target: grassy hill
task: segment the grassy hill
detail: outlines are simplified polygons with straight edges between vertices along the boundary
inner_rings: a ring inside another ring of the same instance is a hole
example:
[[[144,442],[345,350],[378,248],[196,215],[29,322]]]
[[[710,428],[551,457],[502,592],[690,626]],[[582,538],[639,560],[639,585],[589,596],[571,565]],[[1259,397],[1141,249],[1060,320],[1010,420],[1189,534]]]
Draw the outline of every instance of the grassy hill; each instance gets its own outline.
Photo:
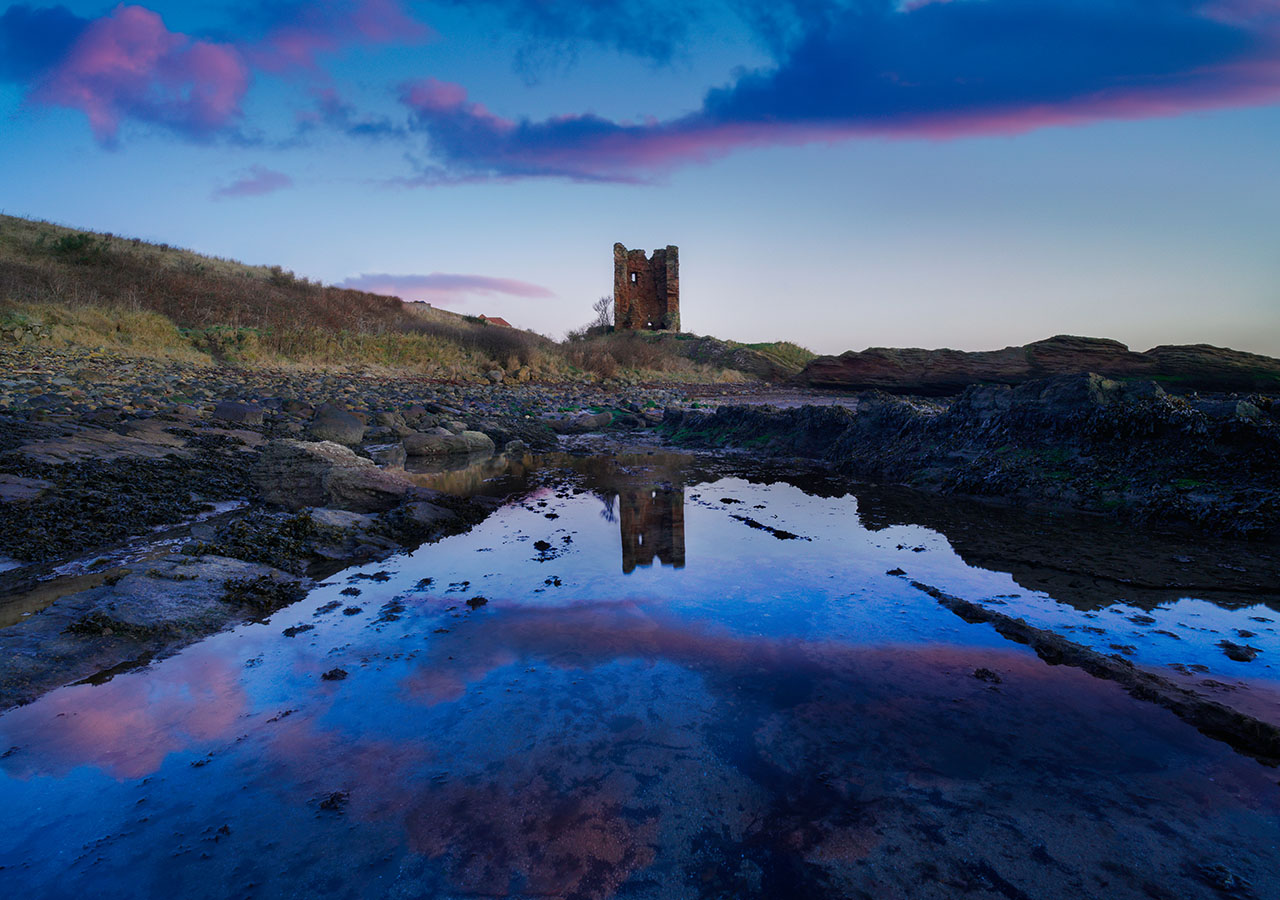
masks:
[[[708,381],[768,377],[797,372],[814,355],[790,344],[745,345],[685,335],[627,333],[584,336],[560,343],[529,331],[486,324],[477,319],[391,297],[319,284],[276,266],[255,266],[137,239],[83,231],[35,220],[0,215],[0,339],[105,349],[113,352],[218,364],[393,369],[442,378],[474,377],[497,368],[543,380],[579,377]]]

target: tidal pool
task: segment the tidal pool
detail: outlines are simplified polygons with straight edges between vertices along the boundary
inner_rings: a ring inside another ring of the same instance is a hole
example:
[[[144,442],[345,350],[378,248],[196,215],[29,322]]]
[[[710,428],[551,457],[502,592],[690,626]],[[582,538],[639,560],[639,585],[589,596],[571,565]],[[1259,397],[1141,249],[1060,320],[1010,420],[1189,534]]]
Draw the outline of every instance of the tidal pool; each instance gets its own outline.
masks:
[[[988,626],[967,624],[910,583],[918,580],[1158,670],[1205,677],[1264,715],[1276,711],[1276,596],[1250,589],[1248,566],[1234,566],[1197,595],[1150,571],[1152,551],[1133,549],[1146,563],[1077,570],[1019,554],[1004,568],[991,543],[1010,522],[1001,512],[973,508],[963,529],[899,522],[884,494],[774,479],[716,461],[643,450],[635,453],[557,454],[416,477],[441,489],[510,497],[476,529],[379,564],[348,570],[268,621],[218,635],[154,665],[98,684],[66,687],[0,717],[0,896],[13,897],[1011,898],[1084,897],[1202,898],[1280,896],[1280,789],[1275,771],[1203,735],[1170,713],[1073,668],[1048,665]],[[1258,650],[1251,663],[1227,657],[1222,640]],[[1168,565],[1196,569],[1193,549]],[[1126,583],[1112,569],[1147,573]]]

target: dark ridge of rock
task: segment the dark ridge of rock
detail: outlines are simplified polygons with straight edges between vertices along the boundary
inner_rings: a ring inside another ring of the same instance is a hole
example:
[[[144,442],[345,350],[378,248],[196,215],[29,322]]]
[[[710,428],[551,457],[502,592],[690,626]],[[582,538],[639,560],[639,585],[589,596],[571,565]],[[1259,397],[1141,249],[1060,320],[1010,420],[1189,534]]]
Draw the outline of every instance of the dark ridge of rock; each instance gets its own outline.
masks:
[[[999,350],[971,352],[947,349],[875,348],[813,359],[795,380],[811,387],[850,390],[879,389],[890,393],[929,396],[952,396],[975,384],[1017,384],[1048,377],[1092,372],[1115,378],[1154,378],[1180,390],[1241,391],[1280,389],[1280,359],[1206,345],[1159,346],[1142,353],[1132,351],[1122,343],[1108,339],[1060,335],[1045,340]]]
[[[1043,592],[1080,611],[1097,611],[1120,603],[1149,611],[1191,595],[1210,600],[1216,607],[1239,609],[1260,604],[1280,613],[1280,548],[1255,542],[1236,544],[1203,540],[1197,535],[1163,533],[1093,516],[1069,516],[1053,510],[1020,509],[1004,504],[974,505],[971,500],[926,494],[898,486],[854,485],[858,519],[872,533],[900,525],[919,525],[943,535],[950,546],[969,566],[1007,572],[1022,589]]]
[[[761,406],[720,406],[716,411],[669,409],[662,425],[674,443],[697,447],[737,447],[770,456],[802,456],[824,461],[841,473],[874,482],[903,484],[926,491],[1001,498],[1118,515],[1131,520],[1176,524],[1241,537],[1262,537],[1280,530],[1280,430],[1275,421],[1276,405],[1263,396],[1216,405],[1169,395],[1153,382],[1117,382],[1090,373],[1007,385],[973,385],[952,403],[902,399],[876,390],[859,395],[856,411],[836,406],[807,406],[783,409]]]
[[[1272,357],[1203,344],[1189,345],[1160,345],[1142,354],[1155,360],[1156,374],[1170,385],[1192,390],[1221,391],[1250,391],[1259,390],[1274,391],[1280,388],[1280,360]]]
[[[934,598],[940,604],[969,623],[989,623],[1005,638],[1028,646],[1049,665],[1066,665],[1081,669],[1095,677],[1115,682],[1132,696],[1167,709],[1207,736],[1225,742],[1234,749],[1273,767],[1280,765],[1280,728],[1233,709],[1136,666],[1120,656],[1103,654],[1068,640],[1049,630],[1033,627],[1023,620],[999,613],[917,581],[911,581],[912,586]]]

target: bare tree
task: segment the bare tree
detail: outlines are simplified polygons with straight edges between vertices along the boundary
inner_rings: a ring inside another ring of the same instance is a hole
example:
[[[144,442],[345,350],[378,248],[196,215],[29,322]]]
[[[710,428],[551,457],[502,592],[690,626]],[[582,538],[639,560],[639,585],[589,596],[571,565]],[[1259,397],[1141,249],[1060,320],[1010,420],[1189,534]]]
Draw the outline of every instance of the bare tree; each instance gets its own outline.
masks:
[[[594,328],[608,329],[614,325],[614,297],[610,295],[603,295],[591,305],[595,316],[589,327]]]

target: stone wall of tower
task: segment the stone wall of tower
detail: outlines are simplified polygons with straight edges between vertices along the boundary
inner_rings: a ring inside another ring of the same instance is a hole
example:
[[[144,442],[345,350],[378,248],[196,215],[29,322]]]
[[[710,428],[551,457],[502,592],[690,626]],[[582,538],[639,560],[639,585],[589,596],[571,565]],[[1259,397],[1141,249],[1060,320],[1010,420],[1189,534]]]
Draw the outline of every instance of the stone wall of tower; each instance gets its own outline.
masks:
[[[646,257],[644,250],[629,250],[619,242],[614,244],[614,270],[615,328],[619,330],[679,330],[679,293],[678,248],[673,245],[654,251],[652,257]]]

